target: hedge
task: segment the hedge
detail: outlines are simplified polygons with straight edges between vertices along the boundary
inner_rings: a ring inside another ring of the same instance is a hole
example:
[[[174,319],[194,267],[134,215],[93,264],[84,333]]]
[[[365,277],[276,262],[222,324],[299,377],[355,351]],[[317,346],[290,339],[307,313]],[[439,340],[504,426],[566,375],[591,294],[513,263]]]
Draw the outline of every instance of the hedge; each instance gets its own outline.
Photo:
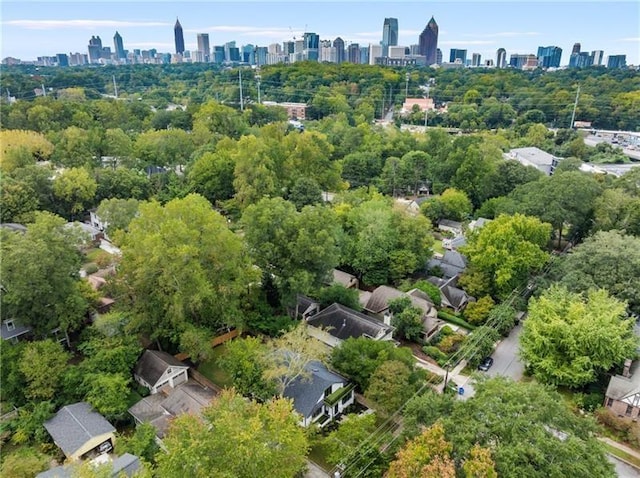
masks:
[[[468,330],[475,330],[476,326],[473,325],[461,318],[441,310],[442,311],[438,311],[438,318],[451,323],[462,327]]]

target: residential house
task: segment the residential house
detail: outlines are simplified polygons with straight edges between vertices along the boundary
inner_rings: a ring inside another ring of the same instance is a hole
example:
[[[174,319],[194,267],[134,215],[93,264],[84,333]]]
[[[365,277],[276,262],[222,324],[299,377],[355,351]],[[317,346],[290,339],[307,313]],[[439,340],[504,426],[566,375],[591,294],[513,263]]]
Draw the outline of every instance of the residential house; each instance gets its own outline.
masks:
[[[438,230],[445,232],[449,232],[455,235],[462,235],[463,229],[462,223],[446,219],[441,219],[438,223]]]
[[[310,317],[317,313],[320,309],[320,304],[313,299],[298,293],[297,297],[295,309],[289,308],[289,315],[294,318],[298,319],[305,320]]]
[[[2,321],[2,323],[0,326],[0,335],[3,340],[6,340],[12,343],[16,343],[22,339],[26,338],[32,331],[30,327],[22,325],[18,320],[14,319],[7,319]]]
[[[15,223],[0,223],[0,227],[14,232],[25,233],[27,232],[27,227],[21,224]]]
[[[437,319],[437,311],[434,305],[430,300],[428,295],[417,289],[414,289],[406,293],[394,288],[382,285],[378,287],[372,292],[364,309],[368,312],[376,315],[382,318],[385,323],[390,324],[392,315],[389,311],[389,303],[393,300],[405,297],[410,299],[412,306],[422,310],[423,314],[422,318],[423,322],[423,334],[426,340],[435,334],[443,322]]]
[[[534,167],[548,176],[552,175],[556,167],[563,158],[556,157],[536,147],[527,147],[523,148],[515,148],[506,153],[503,153],[503,158],[507,160],[515,160],[526,166],[530,166]]]
[[[463,235],[459,235],[452,238],[443,238],[442,241],[443,248],[450,250],[455,250],[466,245],[466,239]]]
[[[347,288],[351,288],[358,289],[359,285],[359,282],[356,276],[337,269],[333,269],[332,272],[333,284],[339,284]]]
[[[137,382],[146,387],[150,390],[151,394],[155,394],[166,386],[173,388],[182,383],[188,381],[188,369],[189,367],[166,352],[151,350],[145,350],[143,354],[135,365],[134,372],[134,378]]]
[[[150,423],[156,430],[156,436],[160,441],[168,430],[171,420],[179,415],[186,414],[200,415],[203,409],[211,403],[216,393],[211,389],[203,386],[193,380],[189,380],[173,388],[166,387],[157,393],[143,398],[128,410],[137,424]]]
[[[427,264],[427,269],[439,268],[442,272],[442,278],[449,279],[455,277],[463,273],[466,268],[467,263],[465,257],[457,251],[453,250],[448,250],[440,257],[434,256]]]
[[[104,232],[97,228],[89,224],[78,222],[70,222],[66,224],[66,228],[75,228],[83,233],[88,237],[90,242],[94,244],[99,244],[102,239],[104,239]]]
[[[44,427],[53,439],[55,444],[61,449],[69,461],[73,462],[90,456],[111,452],[115,441],[115,428],[101,415],[92,409],[91,405],[84,401],[62,407],[53,417],[44,423]]]
[[[363,337],[379,341],[387,341],[392,340],[393,332],[395,328],[381,321],[354,310],[338,303],[334,303],[320,312],[307,319],[308,333],[317,339],[332,347],[339,345],[344,340],[351,338],[358,338]]]
[[[627,360],[624,365],[623,374],[611,377],[608,387],[605,394],[605,406],[620,417],[629,417],[635,421],[639,418],[640,412],[640,361],[635,361]]]
[[[337,417],[343,413],[345,409],[354,403],[354,385],[349,383],[347,379],[336,373],[331,371],[320,362],[314,361],[307,365],[308,377],[299,377],[286,387],[283,396],[292,399],[294,408],[301,416],[300,424],[306,427],[316,422],[321,428],[330,423]]]
[[[456,287],[457,283],[457,276],[449,279],[443,279],[435,276],[431,276],[426,279],[439,288],[441,296],[441,305],[445,307],[453,309],[455,312],[459,312],[464,309],[469,302],[475,302],[475,298],[466,293],[463,289]]]
[[[132,477],[143,468],[140,459],[136,456],[125,452],[122,456],[112,459],[107,455],[102,455],[91,461],[97,467],[104,464],[110,464],[111,468],[110,477],[115,478]],[[77,475],[75,474],[77,465],[66,465],[59,466],[38,474],[35,478],[72,478]]]
[[[481,217],[480,218],[473,220],[469,223],[468,228],[470,231],[474,231],[478,230],[482,228],[487,224],[491,222],[492,222],[492,220]]]

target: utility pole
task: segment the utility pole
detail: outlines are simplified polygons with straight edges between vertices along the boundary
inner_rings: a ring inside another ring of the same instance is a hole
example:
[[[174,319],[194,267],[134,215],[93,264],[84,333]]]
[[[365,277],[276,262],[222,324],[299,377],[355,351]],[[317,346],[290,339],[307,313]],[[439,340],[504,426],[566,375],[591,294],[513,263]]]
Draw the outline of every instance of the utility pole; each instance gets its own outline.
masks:
[[[240,108],[242,112],[244,108],[243,97],[242,82],[241,69],[238,70],[239,78],[239,83],[240,103]]]
[[[408,86],[410,77],[410,73],[407,72],[406,75],[405,94],[405,98],[408,98]]]
[[[114,88],[114,94],[115,98],[118,98],[118,93],[117,86],[116,82],[115,75],[112,75],[112,77]]]
[[[258,99],[257,97],[258,103],[259,104],[261,104],[261,92],[260,88],[261,78],[259,65],[256,70],[257,70],[255,77],[255,78],[257,82],[257,91]]]
[[[574,124],[575,116],[579,98],[580,89],[580,85],[578,85],[577,91],[571,119],[570,129],[574,129]]]
[[[41,84],[43,95],[45,98],[46,96],[46,90],[44,84]]]

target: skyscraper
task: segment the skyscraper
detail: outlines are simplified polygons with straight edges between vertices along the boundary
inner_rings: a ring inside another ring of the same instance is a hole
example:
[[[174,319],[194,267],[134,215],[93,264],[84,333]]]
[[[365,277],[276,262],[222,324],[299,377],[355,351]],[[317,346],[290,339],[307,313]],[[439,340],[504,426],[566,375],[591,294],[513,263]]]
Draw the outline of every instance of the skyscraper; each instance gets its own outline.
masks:
[[[472,66],[477,67],[481,66],[481,54],[477,53],[473,53],[472,56]]]
[[[88,46],[89,62],[92,63],[96,63],[100,60],[102,51],[102,44],[101,40],[99,36],[92,36],[89,42]]]
[[[604,51],[600,50],[596,50],[591,52],[591,64],[594,66],[601,66],[603,61],[604,53]]]
[[[496,63],[496,67],[499,68],[505,68],[506,66],[506,51],[504,48],[500,48],[497,50]]]
[[[397,18],[385,18],[383,25],[382,52],[383,57],[388,55],[388,47],[398,45],[398,22]]]
[[[436,55],[438,36],[438,26],[433,17],[432,17],[419,37],[419,45],[420,55],[425,56],[427,66],[435,64],[437,62]]]
[[[443,56],[442,52],[440,48],[437,48],[436,51],[436,63],[437,65],[441,65],[443,61]]]
[[[358,64],[360,63],[360,48],[358,43],[351,43],[347,48],[347,61],[351,63]]]
[[[573,46],[572,50],[572,54],[577,54],[581,52],[581,44],[579,43],[575,43]]]
[[[336,63],[340,64],[341,63],[345,61],[345,54],[344,41],[339,37],[337,37],[333,42],[333,46],[335,47],[336,51]]]
[[[116,30],[116,32],[114,36],[114,46],[116,58],[119,60],[126,59],[126,54],[124,50],[122,37],[120,35]]]
[[[625,68],[626,66],[626,55],[609,55],[608,57],[607,64],[607,68]]]
[[[464,65],[466,65],[466,61],[467,51],[466,49],[450,49],[450,60],[449,58],[450,63],[455,63],[457,59],[458,60]]]
[[[197,34],[197,51],[198,49],[197,59],[202,62],[210,62],[210,50],[209,35],[205,33],[200,33],[202,34]]]
[[[537,55],[538,61],[538,66],[545,68],[555,67],[556,68],[560,66],[561,57],[562,53],[562,49],[556,46],[549,46],[547,47],[538,47]],[[575,44],[574,47],[575,50]]]
[[[174,35],[176,54],[184,54],[185,49],[184,45],[184,41],[183,30],[181,24],[177,18],[174,28]]]
[[[319,35],[315,33],[305,32],[303,37],[304,41],[303,51],[304,59],[311,61],[318,61],[319,57]]]

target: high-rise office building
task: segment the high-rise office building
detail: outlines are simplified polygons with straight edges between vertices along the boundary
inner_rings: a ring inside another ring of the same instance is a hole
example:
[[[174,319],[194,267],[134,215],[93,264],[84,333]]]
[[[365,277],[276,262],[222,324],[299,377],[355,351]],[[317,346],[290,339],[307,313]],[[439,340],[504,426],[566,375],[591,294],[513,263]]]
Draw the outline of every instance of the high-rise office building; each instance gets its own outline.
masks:
[[[293,54],[295,51],[295,41],[284,41],[283,44],[282,49],[282,53],[287,55],[289,54]]]
[[[62,53],[58,53],[57,55],[56,53],[56,61],[58,66],[61,67],[68,67],[69,65],[69,58],[67,54]]]
[[[604,56],[604,51],[600,50],[596,50],[591,52],[591,64],[594,66],[601,66],[603,62]]]
[[[472,56],[472,66],[477,67],[481,66],[481,54],[477,53],[473,53]]]
[[[506,51],[504,48],[500,48],[497,50],[496,61],[496,65],[494,65],[498,68],[505,68],[507,63],[506,62]]]
[[[360,63],[360,48],[358,43],[351,43],[347,48],[347,61],[351,63],[358,64]]]
[[[538,61],[538,66],[545,68],[556,68],[560,66],[561,57],[562,53],[562,49],[556,46],[550,46],[546,47],[538,47],[537,55]]]
[[[466,65],[466,61],[467,51],[466,49],[450,49],[450,55],[449,62],[451,63],[455,63],[457,59],[458,60],[464,65]]]
[[[122,60],[126,59],[126,53],[123,46],[123,41],[121,35],[116,31],[113,40],[114,38],[114,45],[115,55],[118,60]]]
[[[315,33],[305,32],[303,39],[304,40],[303,47],[303,55],[305,60],[312,61],[318,61],[319,57],[319,35]]]
[[[335,63],[336,61],[336,49],[332,46],[332,42],[329,40],[322,40],[320,47],[320,53],[319,60],[320,62]]]
[[[538,59],[536,55],[530,54],[512,54],[510,57],[509,66],[514,68],[523,69],[530,69],[534,68],[538,66]]]
[[[89,42],[88,47],[88,51],[89,59],[90,63],[96,63],[100,60],[102,52],[102,44],[101,40],[99,36],[92,36]]]
[[[268,47],[256,47],[255,52],[255,60],[257,65],[259,66],[267,64],[268,51]]]
[[[333,46],[335,47],[336,51],[336,63],[340,64],[341,63],[345,61],[345,54],[344,41],[339,37],[337,37],[333,42]]]
[[[176,54],[180,54],[180,55],[184,54],[185,50],[184,41],[183,30],[181,24],[177,18],[174,28],[174,34],[175,48]]]
[[[593,63],[593,59],[589,53],[585,52],[580,52],[578,53],[572,53],[570,57],[569,67],[574,68],[583,68],[591,66]]]
[[[210,62],[210,50],[209,35],[206,33],[197,34],[197,57],[198,61],[203,62]]]
[[[438,37],[438,26],[433,17],[430,20],[423,31],[419,36],[420,54],[421,55],[426,57],[426,65],[429,66],[437,63],[436,53]]]
[[[443,56],[442,52],[440,48],[437,48],[436,51],[436,63],[437,65],[441,65],[443,61]]]
[[[581,44],[579,43],[574,43],[572,50],[572,54],[577,54],[581,52]]]
[[[381,46],[382,44],[382,55],[387,57],[388,53],[388,47],[398,45],[398,22],[397,18],[385,18],[383,25],[383,36]]]
[[[214,63],[219,64],[223,63],[226,60],[225,55],[226,51],[224,46],[214,46],[213,48],[212,57]]]
[[[608,57],[607,64],[607,68],[625,68],[626,66],[626,55],[609,55]]]
[[[251,65],[255,64],[255,46],[251,44],[241,46],[241,62],[247,63]]]
[[[382,57],[382,45],[370,44],[369,47],[369,62],[367,62],[371,65],[375,65],[376,63],[376,58]]]

